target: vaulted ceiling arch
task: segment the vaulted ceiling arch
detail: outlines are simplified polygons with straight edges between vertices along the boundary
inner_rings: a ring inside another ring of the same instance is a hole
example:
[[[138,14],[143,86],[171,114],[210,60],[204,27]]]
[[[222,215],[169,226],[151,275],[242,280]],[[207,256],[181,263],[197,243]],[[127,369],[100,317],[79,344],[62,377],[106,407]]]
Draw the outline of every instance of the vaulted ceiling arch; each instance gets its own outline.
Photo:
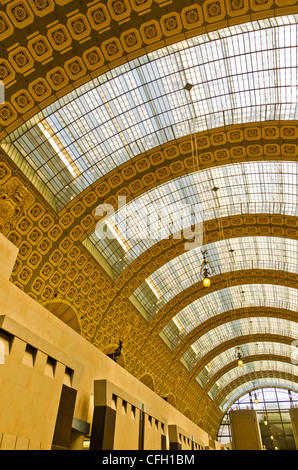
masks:
[[[94,212],[99,204],[106,203],[116,210],[120,194],[131,202],[163,185],[208,169],[214,175],[228,164],[230,171],[239,165],[269,163],[285,166],[296,159],[298,129],[292,100],[294,87],[284,58],[294,50],[290,33],[298,8],[294,0],[206,1],[198,5],[188,1],[167,2],[166,11],[162,0],[144,0],[141,5],[134,0],[108,1],[98,9],[98,4],[86,4],[75,10],[73,1],[61,0],[42,2],[20,0],[18,8],[12,8],[12,2],[6,2],[1,11],[0,32],[4,55],[0,65],[0,76],[6,85],[6,102],[0,105],[0,138],[8,155],[29,178],[51,206],[51,222],[56,232],[43,241],[43,260],[48,270],[37,264],[39,246],[24,222],[20,231],[16,230],[9,236],[17,240],[22,235],[21,254],[15,270],[15,280],[35,297],[44,301],[57,290],[75,303],[88,327],[82,329],[95,344],[103,331],[115,331],[111,316],[116,319],[131,308],[129,297],[140,284],[167,262],[182,255],[182,244],[173,239],[152,245],[130,261],[114,280],[85,260],[97,253],[86,249],[98,220]],[[292,227],[297,224],[296,213],[286,210],[277,201],[265,211],[237,209],[237,214],[218,211],[204,223],[204,243],[250,235],[296,238]],[[215,278],[210,292],[232,286],[264,283],[297,287],[296,276],[281,269],[241,269],[228,275]],[[135,364],[151,338],[162,330],[172,318],[169,309],[175,314],[202,294],[199,283],[193,282],[192,286],[176,295],[157,312],[145,332]],[[198,87],[197,62],[188,49],[207,53],[203,74],[218,63],[219,78],[226,84],[222,90],[219,81],[202,79]],[[240,44],[243,38],[259,38],[259,50],[226,49],[224,59],[216,54],[228,44],[236,45],[235,37]],[[161,58],[175,66],[172,71],[154,78],[151,74]],[[36,204],[30,221],[35,230],[46,230],[43,216],[37,214],[41,207]],[[244,55],[255,64],[252,69],[242,69]],[[116,259],[120,251],[117,244],[111,247]],[[100,106],[105,123],[97,113],[95,102]],[[265,28],[271,41],[262,40]],[[237,88],[237,80],[243,84],[244,93]],[[208,189],[218,195],[220,190],[215,186]],[[286,83],[286,87],[275,87],[279,81]],[[73,246],[77,248],[77,258],[72,256]],[[225,66],[231,66],[232,73],[225,73]],[[91,283],[87,277],[97,270]],[[262,81],[261,72],[266,76],[266,87]],[[236,189],[227,183],[225,190]],[[119,112],[122,103],[125,111]]]
[[[271,366],[263,367],[262,365],[262,361],[259,361],[259,366],[252,370],[244,372],[224,387],[220,389],[220,391],[213,401],[211,401],[210,406],[206,411],[206,402],[200,399],[196,407],[196,411],[194,414],[195,419],[198,419],[203,414],[205,422],[216,424],[218,428],[225,412],[237,398],[239,396],[241,396],[248,391],[258,387],[267,386],[273,386],[274,381],[277,386],[284,386],[292,389],[297,387],[297,378],[295,369],[292,369],[289,373],[289,367],[295,368],[296,366],[290,363],[287,366],[284,361],[278,362],[280,363],[271,362]],[[183,398],[179,405],[183,407]]]
[[[217,398],[220,402],[219,408],[221,409],[223,405],[222,400],[223,395],[226,400],[226,393],[231,383],[235,385],[238,381],[243,383],[250,377],[253,387],[256,387],[254,377],[267,376],[271,373],[273,377],[280,374],[284,377],[293,377],[297,376],[297,366],[293,364],[282,361],[277,361],[263,358],[261,361],[257,360],[247,364],[247,370],[239,373],[239,368],[235,368],[234,373],[226,373],[226,376],[222,376],[221,380],[222,386],[213,385],[213,390],[208,393],[213,396],[213,401],[217,403]]]
[[[183,390],[185,392],[189,385],[192,379],[196,377],[203,368],[213,359],[227,350],[231,348],[235,348],[244,344],[253,343],[260,343],[265,342],[270,343],[274,342],[284,344],[290,346],[295,340],[293,337],[281,334],[279,332],[267,333],[263,332],[259,332],[259,333],[236,336],[225,341],[211,349],[208,353],[208,355],[204,356],[199,360],[193,368]]]
[[[289,390],[293,391],[297,393],[298,388],[298,384],[286,378],[280,377],[263,377],[259,376],[256,380],[248,381],[237,386],[226,398],[226,400],[223,400],[221,407],[227,411],[229,407],[239,399],[245,394],[251,392],[260,388],[267,388],[276,387],[282,389]]]
[[[185,42],[171,52],[167,49],[159,51],[158,56],[148,54],[148,63],[137,64],[133,62],[131,69],[121,67],[111,75],[107,73],[101,81],[90,82],[61,100],[34,116],[31,121],[27,118],[25,124],[12,133],[8,139],[34,167],[43,182],[53,193],[60,209],[66,206],[74,196],[79,194],[97,180],[144,150],[148,151],[169,141],[199,132],[231,125],[241,125],[261,121],[294,120],[291,94],[294,86],[291,75],[284,73],[285,65],[283,60],[272,68],[271,62],[282,56],[275,51],[281,49],[284,53],[296,43],[291,44],[291,24],[296,17],[285,17],[271,25],[261,20],[241,29],[229,28],[211,39],[210,35],[201,35],[198,44]],[[224,80],[224,85],[214,85],[214,90],[204,90],[212,82],[203,75],[196,76],[201,66],[211,68],[208,60],[220,68],[215,75],[215,79]],[[195,84],[191,90],[185,89],[185,68],[188,72],[188,79]],[[261,71],[268,77],[265,89],[257,77]],[[218,147],[216,159],[229,159],[229,152],[222,152]],[[238,82],[232,85],[233,76],[243,80],[244,96]],[[282,73],[282,90],[277,84],[276,69]],[[213,139],[216,146],[223,142],[219,134],[214,133]],[[278,148],[266,147],[273,158],[278,154]],[[264,27],[272,39],[268,42],[262,40]],[[129,115],[134,109],[141,110],[143,105],[144,111],[142,115]],[[251,133],[245,132],[248,139],[254,140],[257,134],[255,130]],[[248,62],[239,68],[239,61],[248,56]],[[261,149],[251,148],[248,155],[258,153]],[[176,78],[165,67],[175,68]],[[161,58],[163,63],[170,59],[169,64],[158,67]],[[159,81],[158,91],[149,88]],[[205,47],[218,48],[214,51],[200,50]],[[101,145],[108,139],[107,147],[100,151]],[[143,87],[144,91],[136,98],[135,93]],[[198,58],[188,51],[198,50]],[[248,81],[244,79],[243,70],[247,70]],[[128,98],[120,106],[118,101],[124,97]],[[170,96],[174,87],[177,96]],[[178,103],[184,113],[176,110]],[[265,53],[261,62],[256,59]],[[179,122],[182,115],[185,123]],[[232,44],[224,44],[230,39]],[[215,98],[215,103],[207,103]],[[143,125],[147,117],[148,125]],[[97,133],[92,135],[95,126]]]
[[[185,289],[180,292],[167,303],[157,312],[152,321],[152,327],[158,327],[157,332],[161,331],[178,312],[196,300],[204,296],[222,290],[220,289],[230,288],[234,286],[243,286],[253,284],[272,284],[276,285],[287,286],[295,290],[296,286],[296,275],[291,273],[282,272],[271,270],[247,270],[231,272],[228,277],[222,274],[213,277],[211,285],[207,290],[203,285],[201,280]],[[242,289],[238,289],[240,294]]]
[[[212,409],[209,415],[209,419],[212,419],[212,415],[216,408],[221,406],[225,401],[224,410],[225,412],[233,402],[231,401],[227,402],[226,397],[233,391],[238,389],[240,393],[238,395],[242,395],[241,391],[241,386],[247,382],[254,382],[258,384],[258,388],[261,388],[263,379],[267,379],[270,379],[271,385],[272,387],[274,383],[278,386],[278,380],[281,379],[281,384],[284,380],[286,384],[287,383],[292,383],[295,391],[298,381],[296,373],[292,373],[286,372],[279,370],[260,370],[255,372],[250,373],[236,379],[231,383],[225,387],[214,401]],[[254,390],[256,385],[251,385],[250,390]],[[264,380],[264,384],[266,381]]]
[[[204,244],[205,226],[213,219],[247,214],[247,222],[255,225],[263,220],[266,224],[266,217],[272,217],[272,223],[277,222],[279,216],[296,216],[296,205],[289,202],[295,200],[295,180],[292,175],[296,173],[296,162],[274,162],[269,160],[265,162],[225,165],[219,169],[215,168],[194,172],[193,174],[175,178],[146,192],[129,204],[124,203],[120,210],[99,222],[89,239],[112,267],[115,278],[124,273],[125,269],[135,261],[142,261],[142,254],[147,263],[150,250],[158,252],[159,247],[164,250],[170,247],[169,240],[183,251],[179,245],[179,241],[184,243],[186,250]],[[281,227],[272,230],[284,237],[285,233]],[[237,231],[235,226],[235,235],[241,236],[244,231],[243,227]],[[220,230],[225,233],[227,226],[222,224]],[[113,211],[113,206],[111,209],[101,206],[101,214],[104,209]]]
[[[130,60],[165,46],[170,47],[178,41],[188,40],[198,34],[209,33],[209,40],[216,36],[213,32],[221,28],[250,21],[262,21],[264,17],[271,18],[274,25],[274,16],[291,14],[298,11],[294,0],[286,0],[286,4],[280,0],[268,0],[261,4],[254,0],[245,0],[240,4],[224,0],[215,3],[208,0],[201,5],[177,1],[175,5],[167,5],[168,13],[164,13],[163,2],[147,0],[140,7],[134,0],[121,2],[109,2],[105,5],[80,6],[80,12],[74,9],[73,1],[64,0],[52,1],[37,7],[34,0],[22,1],[18,10],[7,4],[1,13],[1,25],[0,37],[5,45],[5,57],[3,61],[1,77],[9,90],[8,100],[5,108],[1,108],[1,124],[4,128],[1,137],[35,114],[37,110],[62,97],[79,86],[119,66],[124,65]],[[24,29],[30,27],[31,33],[29,37],[23,34]],[[26,59],[22,61],[20,55]]]
[[[230,278],[232,282],[234,272],[252,269],[285,272],[295,275],[297,270],[295,259],[297,252],[296,241],[289,242],[284,238],[277,239],[269,237],[249,237],[233,240],[233,244],[223,240],[187,251],[168,261],[150,275],[143,270],[143,275],[147,274],[146,283],[138,286],[136,279],[134,294],[147,311],[149,321],[167,304],[181,293],[204,279],[201,270],[203,259],[203,250],[208,250],[207,258],[213,270],[209,276],[211,283],[220,275],[226,278],[227,285]],[[274,259],[270,257],[272,252],[276,253]],[[207,294],[210,288],[205,288]]]
[[[147,351],[150,338],[155,334],[161,333],[162,327],[166,327],[172,318],[184,308],[190,305],[198,299],[204,300],[205,296],[211,297],[220,294],[221,302],[223,302],[221,309],[225,311],[225,302],[228,308],[232,306],[230,321],[240,318],[247,318],[246,311],[251,312],[250,305],[258,304],[262,300],[264,312],[269,303],[270,305],[263,318],[270,318],[271,312],[276,312],[276,317],[279,318],[280,302],[286,301],[284,313],[284,318],[295,320],[295,315],[288,317],[285,311],[290,310],[296,311],[297,298],[296,286],[296,282],[289,281],[292,287],[289,287],[286,272],[282,283],[276,272],[266,273],[266,275],[259,273],[260,277],[254,278],[251,272],[241,272],[234,280],[232,284],[223,279],[210,290],[203,287],[201,282],[179,295],[165,306],[152,321],[157,330],[153,327],[144,337],[139,347],[139,351],[136,357],[133,370],[137,367],[138,362],[142,356]],[[209,331],[209,323],[205,322],[207,327],[203,330],[199,327],[190,332],[189,341],[182,342],[180,347],[173,350],[171,358],[165,372],[164,381],[171,368],[171,366],[185,354],[187,350],[197,339],[201,338],[202,333]],[[239,316],[234,313],[236,306],[244,307]],[[175,336],[170,336],[164,329],[163,333],[175,344]],[[224,320],[220,322],[222,316],[223,320],[225,315],[219,315],[219,324],[229,323]],[[213,322],[211,317],[211,329],[216,327],[217,323]],[[259,297],[255,292],[261,289],[262,293]],[[265,292],[267,288],[271,292],[268,296]],[[241,294],[244,290],[246,293],[246,299]],[[265,278],[268,284],[262,284]],[[273,303],[266,300],[271,297]],[[274,279],[274,283],[270,284],[270,280]],[[178,328],[175,335],[179,336]],[[192,373],[191,378],[196,377]],[[259,309],[260,308],[256,308],[256,313]],[[248,305],[245,304],[248,299]],[[206,305],[210,305],[207,301]],[[277,307],[274,311],[274,306]],[[208,306],[206,312],[208,312]]]
[[[75,235],[77,240],[81,241],[94,231],[101,219],[98,207],[108,204],[115,213],[119,208],[119,197],[125,198],[126,204],[137,199],[154,188],[169,183],[173,180],[198,171],[218,168],[229,164],[270,161],[275,162],[286,160],[290,162],[296,159],[296,146],[295,141],[298,135],[297,121],[278,121],[269,123],[255,122],[248,125],[230,126],[220,129],[197,133],[189,138],[181,138],[177,140],[136,156],[101,177],[78,195],[72,194],[72,200],[56,215],[62,227],[70,232],[77,231]],[[12,145],[2,140],[1,147],[21,167],[26,166],[25,159],[17,149],[15,138]],[[28,178],[36,182],[36,173],[27,164],[26,171]],[[48,189],[42,188],[41,179],[38,188],[47,198]],[[54,196],[48,196],[49,203],[55,208]],[[209,194],[214,198],[215,192]],[[4,158],[5,152],[1,150]]]
[[[189,347],[203,335],[215,327],[242,318],[267,317],[281,318],[286,320],[297,321],[297,315],[295,310],[282,309],[270,306],[260,306],[256,304],[254,305],[250,305],[247,307],[230,310],[212,316],[205,321],[201,322],[189,332],[185,336],[181,335],[180,340],[173,351],[173,357],[180,358],[187,351]]]
[[[278,337],[276,342],[271,342],[270,339],[264,341],[255,343],[252,342],[240,344],[246,351],[246,355],[243,357],[244,365],[239,367],[236,359],[234,346],[220,354],[203,369],[202,372],[196,379],[202,387],[202,392],[198,398],[197,403],[197,412],[206,403],[205,398],[208,393],[214,400],[224,387],[226,382],[230,382],[234,380],[234,375],[239,376],[246,375],[253,372],[256,363],[259,364],[256,369],[263,368],[263,370],[267,370],[271,367],[267,367],[265,363],[269,360],[272,365],[275,361],[285,363],[285,369],[297,363],[293,361],[293,347],[289,344],[278,342]],[[189,381],[184,386],[182,396],[183,397],[186,391],[189,385]],[[183,398],[182,398],[178,405],[183,407]],[[225,381],[220,379],[226,374]],[[208,367],[214,367],[215,371],[211,370]],[[279,365],[280,369],[284,366]],[[216,360],[216,368],[214,366]]]
[[[229,393],[227,397],[223,401],[221,405],[221,410],[226,410],[223,413],[217,414],[215,410],[212,411],[212,417],[210,421],[212,421],[213,431],[215,431],[214,427],[218,430],[222,420],[225,414],[232,405],[239,400],[245,395],[261,389],[265,389],[275,387],[279,389],[284,389],[284,391],[290,390],[297,393],[298,388],[298,384],[286,378],[278,376],[266,377],[262,377],[260,376],[256,379],[249,380],[241,384],[231,393]]]
[[[220,350],[213,356],[208,352],[200,352],[201,347],[204,349],[208,343],[215,345],[219,338],[229,348],[231,342],[225,342],[230,335],[237,334],[237,329],[235,325],[243,323],[240,329],[245,337],[249,337],[249,331],[253,335],[265,329],[270,330],[271,321],[273,330],[276,322],[283,322],[285,331],[292,323],[292,328],[297,321],[296,314],[296,290],[292,289],[293,298],[289,306],[292,306],[292,311],[273,307],[274,301],[269,307],[265,300],[263,307],[258,306],[256,300],[253,303],[248,295],[248,305],[239,309],[227,310],[222,313],[217,314],[216,312],[209,314],[208,308],[206,313],[209,318],[201,323],[179,342],[175,349],[176,342],[174,341],[172,357],[164,376],[164,381],[166,381],[166,376],[175,362],[175,361],[182,360],[190,372],[190,380],[198,376],[199,372],[207,366],[208,369],[210,361],[226,350]],[[278,300],[284,298],[288,300],[290,294],[286,288],[275,286],[270,286],[274,288],[271,294],[272,300],[277,295]],[[233,362],[235,358],[235,349],[229,355],[229,362]],[[242,305],[241,296],[236,292],[235,302],[239,296]],[[249,288],[254,286],[245,285],[245,290],[249,292]],[[177,333],[168,338],[175,340]],[[199,318],[204,316],[204,312],[198,313]],[[226,308],[232,306],[229,300]],[[221,309],[225,311],[225,303]],[[214,333],[222,329],[221,333]],[[239,290],[236,285],[234,290]],[[142,346],[145,348],[146,344]]]
[[[282,362],[287,364],[291,364],[291,357],[281,356],[268,353],[269,354],[258,354],[251,356],[245,356],[245,364],[249,364],[253,362],[261,362],[264,368],[267,361],[274,362]],[[208,381],[203,390],[203,394],[207,393],[218,383],[220,387],[222,386],[221,381],[221,377],[224,377],[225,374],[232,373],[238,366],[236,361],[233,363],[229,363],[224,367]]]

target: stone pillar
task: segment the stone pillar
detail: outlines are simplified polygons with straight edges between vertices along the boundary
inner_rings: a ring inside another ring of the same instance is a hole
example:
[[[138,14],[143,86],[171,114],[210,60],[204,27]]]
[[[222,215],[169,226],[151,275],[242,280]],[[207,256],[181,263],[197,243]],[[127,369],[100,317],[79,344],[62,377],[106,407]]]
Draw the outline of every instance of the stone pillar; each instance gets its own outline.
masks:
[[[263,450],[263,447],[260,429],[258,421],[257,414],[255,410],[248,409],[242,410],[232,410],[229,412],[231,429],[232,437],[232,450]]]
[[[290,408],[289,412],[291,420],[294,438],[295,440],[296,449],[298,450],[298,408],[294,407],[296,408]]]
[[[90,443],[90,450],[113,450],[114,448],[115,425],[116,419],[116,410],[111,408],[106,405],[96,405],[95,403]]]
[[[59,406],[57,416],[52,444],[52,450],[66,450],[70,448],[73,416],[74,411],[77,392],[76,390],[67,386],[63,383],[61,394]]]
[[[94,407],[90,441],[90,450],[114,450],[114,443],[116,419],[116,407],[112,405],[112,390],[109,381],[103,380],[94,381]]]
[[[169,432],[170,450],[173,450],[178,451],[182,449],[181,439],[179,437],[179,430],[177,426],[175,425],[169,425],[168,428]]]

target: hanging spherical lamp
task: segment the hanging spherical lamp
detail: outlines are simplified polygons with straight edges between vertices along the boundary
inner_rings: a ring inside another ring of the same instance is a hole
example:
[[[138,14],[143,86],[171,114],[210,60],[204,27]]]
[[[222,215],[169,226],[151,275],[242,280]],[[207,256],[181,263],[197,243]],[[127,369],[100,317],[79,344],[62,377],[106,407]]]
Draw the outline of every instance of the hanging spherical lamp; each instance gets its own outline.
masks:
[[[238,346],[237,345],[235,353],[237,360],[238,366],[241,367],[243,366],[243,362],[242,357],[243,357],[243,353],[240,347]]]
[[[211,279],[210,278],[214,271],[209,262],[208,260],[207,262],[206,255],[207,251],[203,251],[205,252],[202,252],[203,256],[203,260],[201,266],[201,275],[203,278],[203,286],[206,288],[210,287],[211,283]]]

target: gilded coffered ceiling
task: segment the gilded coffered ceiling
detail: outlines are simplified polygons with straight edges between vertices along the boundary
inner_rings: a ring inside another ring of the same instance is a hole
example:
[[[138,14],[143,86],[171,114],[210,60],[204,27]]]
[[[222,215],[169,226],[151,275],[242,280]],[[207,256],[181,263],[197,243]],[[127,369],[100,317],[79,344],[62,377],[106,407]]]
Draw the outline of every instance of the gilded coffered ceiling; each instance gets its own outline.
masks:
[[[20,250],[10,280],[104,352],[123,339],[124,367],[139,378],[152,376],[156,392],[165,397],[171,393],[176,407],[209,432],[214,434],[227,407],[254,381],[262,386],[262,379],[297,382],[297,372],[290,360],[291,344],[297,337],[297,148],[298,125],[297,102],[297,33],[298,11],[297,0],[209,0],[196,2],[175,0],[116,0],[85,2],[70,0],[2,0],[0,10],[0,78],[4,86],[4,100],[0,104],[0,229]],[[204,248],[215,270],[209,289],[204,288],[199,272]],[[167,236],[143,237],[144,216],[158,215],[154,231],[167,229]],[[98,231],[108,222],[114,226],[116,236],[99,240]],[[201,216],[199,224],[181,210],[191,206],[198,207]],[[244,352],[246,370],[238,368],[234,350],[239,345]],[[179,224],[168,229],[167,223],[179,214]],[[195,233],[199,240],[190,250],[187,243]],[[98,207],[111,209],[108,215]],[[120,204],[125,199],[125,214]]]

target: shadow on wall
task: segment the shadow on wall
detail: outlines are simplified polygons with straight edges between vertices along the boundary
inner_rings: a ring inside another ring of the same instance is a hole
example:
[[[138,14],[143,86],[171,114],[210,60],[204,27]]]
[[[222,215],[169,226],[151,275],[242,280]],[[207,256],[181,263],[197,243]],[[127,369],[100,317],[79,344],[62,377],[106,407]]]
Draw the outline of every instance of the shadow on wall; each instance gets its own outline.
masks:
[[[169,393],[169,394],[162,398],[166,401],[171,405],[174,407],[176,407],[176,399],[174,394],[173,393]]]
[[[51,312],[70,327],[75,331],[81,335],[81,330],[79,320],[77,315],[74,310],[71,306],[67,304],[67,301],[63,300],[57,298],[49,302],[49,303],[43,306]]]
[[[144,373],[139,379],[139,381],[143,383],[145,385],[150,389],[155,392],[155,384],[153,376],[149,373]]]
[[[186,408],[183,413],[187,418],[191,420],[192,418],[191,412],[189,408]]]

